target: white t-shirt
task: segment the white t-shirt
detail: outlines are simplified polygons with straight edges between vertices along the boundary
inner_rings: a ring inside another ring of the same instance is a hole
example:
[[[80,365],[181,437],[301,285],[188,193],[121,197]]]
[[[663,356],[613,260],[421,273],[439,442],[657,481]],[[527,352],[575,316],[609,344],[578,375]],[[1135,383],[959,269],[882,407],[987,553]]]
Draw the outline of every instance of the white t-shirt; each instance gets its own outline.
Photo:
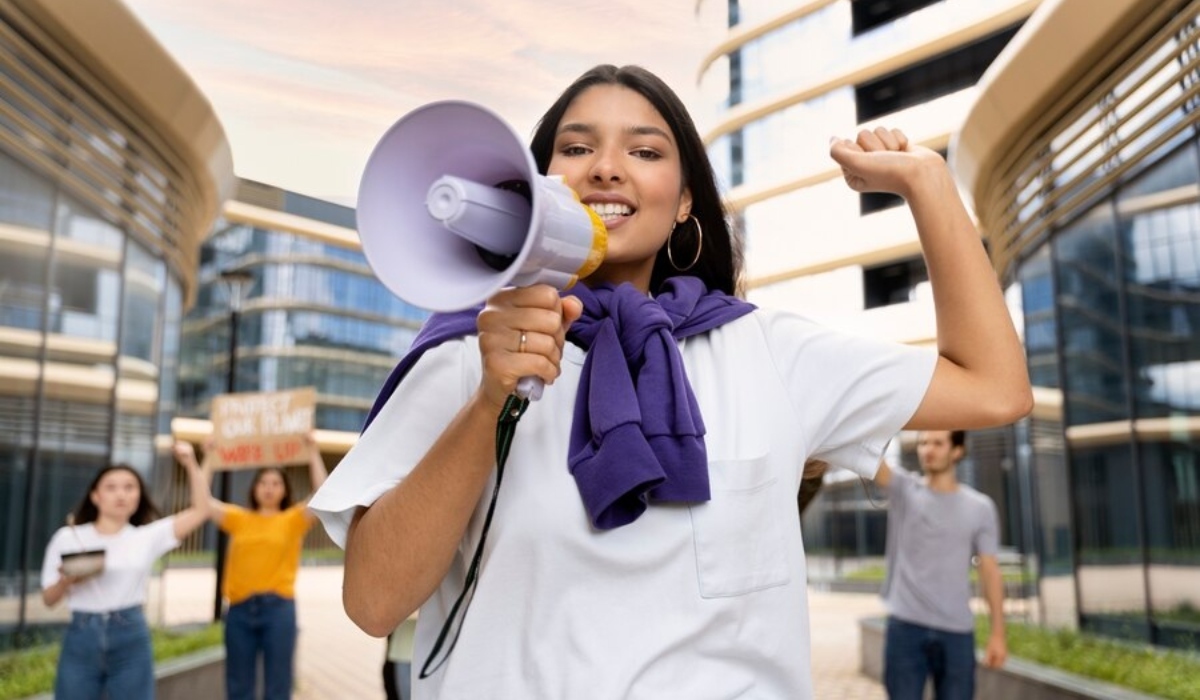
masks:
[[[679,345],[707,430],[711,501],[692,505],[652,505],[633,524],[604,532],[591,528],[567,463],[569,432],[584,352],[568,343],[560,377],[525,414],[517,428],[483,561],[478,586],[452,655],[431,679],[415,679],[459,591],[480,533],[492,486],[486,488],[446,577],[420,610],[414,653],[414,697],[420,698],[812,698],[805,563],[796,500],[803,464],[811,456],[873,476],[884,446],[915,412],[932,376],[935,352],[837,333],[794,315],[759,310]],[[469,337],[427,351],[309,504],[341,546],[355,507],[368,505],[405,478],[478,385],[481,374],[477,338]]]
[[[70,610],[80,612],[107,612],[144,604],[147,593],[147,583],[152,566],[159,557],[178,546],[179,541],[174,534],[174,516],[168,516],[143,526],[127,525],[117,533],[109,535],[98,533],[93,523],[72,527],[61,527],[52,537],[46,549],[41,578],[42,589],[55,585],[61,577],[59,570],[64,554],[100,549],[105,550],[104,570],[100,574],[71,586],[68,593],[68,606]]]

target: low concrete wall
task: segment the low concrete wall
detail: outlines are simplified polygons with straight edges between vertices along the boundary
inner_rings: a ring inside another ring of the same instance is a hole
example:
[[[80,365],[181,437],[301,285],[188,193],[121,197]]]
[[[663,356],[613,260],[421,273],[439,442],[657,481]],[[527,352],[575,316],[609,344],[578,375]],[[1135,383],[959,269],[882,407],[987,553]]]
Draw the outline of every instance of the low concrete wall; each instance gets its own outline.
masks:
[[[225,646],[216,646],[160,663],[156,668],[156,700],[195,700],[201,698],[224,698],[225,688]]]
[[[860,670],[862,674],[882,683],[886,622],[885,618],[872,617],[859,619],[860,635]]]
[[[1154,696],[1142,694],[1109,684],[1096,681],[1011,656],[1002,668],[994,669],[977,666],[975,700],[1009,700],[1013,698],[1024,700],[1154,700]],[[860,668],[863,674],[882,682],[886,622],[884,618],[868,618],[860,620]],[[926,697],[932,697],[928,691]]]
[[[223,698],[225,692],[224,679],[225,651],[223,646],[216,646],[155,664],[156,686],[156,700],[195,700],[203,698]],[[25,699],[28,700],[53,700],[53,692]]]

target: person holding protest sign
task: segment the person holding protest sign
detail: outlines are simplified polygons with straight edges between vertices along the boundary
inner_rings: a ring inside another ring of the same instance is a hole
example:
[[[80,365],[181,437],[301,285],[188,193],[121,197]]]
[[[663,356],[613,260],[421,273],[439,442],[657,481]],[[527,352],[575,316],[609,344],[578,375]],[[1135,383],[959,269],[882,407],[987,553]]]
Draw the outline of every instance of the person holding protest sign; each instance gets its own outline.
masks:
[[[287,473],[280,467],[266,467],[256,472],[248,494],[248,509],[210,497],[209,506],[212,519],[230,538],[223,580],[223,594],[228,603],[224,633],[226,656],[225,663],[227,698],[233,700],[254,698],[257,666],[262,658],[265,700],[291,698],[295,647],[297,634],[294,589],[304,537],[315,520],[305,501],[295,502]],[[314,492],[325,480],[328,473],[312,431],[304,437],[310,454],[308,462],[311,487]],[[196,464],[193,446],[180,441],[175,448],[178,459],[186,465]],[[211,439],[205,443],[205,462],[216,453],[216,443]]]
[[[51,608],[66,598],[72,614],[60,651],[55,680],[55,698],[148,700],[154,697],[155,685],[150,634],[143,612],[150,572],[155,561],[208,519],[207,481],[195,461],[187,465],[191,500],[189,508],[161,519],[139,472],[129,465],[119,464],[101,468],[66,524],[52,536],[44,557],[41,577],[43,602]]]

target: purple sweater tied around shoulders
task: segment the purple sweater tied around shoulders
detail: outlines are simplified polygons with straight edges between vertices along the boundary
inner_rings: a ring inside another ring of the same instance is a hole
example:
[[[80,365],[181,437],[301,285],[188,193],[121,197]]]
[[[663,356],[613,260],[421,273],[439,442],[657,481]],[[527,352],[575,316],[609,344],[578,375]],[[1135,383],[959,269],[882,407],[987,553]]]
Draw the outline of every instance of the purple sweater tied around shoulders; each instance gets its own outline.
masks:
[[[593,289],[580,284],[567,292],[583,301],[583,314],[568,330],[567,339],[587,351],[576,400],[569,446],[568,464],[593,527],[607,530],[631,523],[640,516],[650,502],[700,502],[710,500],[704,425],[676,341],[703,333],[751,312],[755,306],[719,291],[709,291],[698,277],[674,277],[666,281],[657,297],[651,298],[627,283],[618,286],[600,285]],[[476,333],[477,308],[429,317],[410,350],[389,376],[369,413],[364,431],[423,352],[448,340]]]

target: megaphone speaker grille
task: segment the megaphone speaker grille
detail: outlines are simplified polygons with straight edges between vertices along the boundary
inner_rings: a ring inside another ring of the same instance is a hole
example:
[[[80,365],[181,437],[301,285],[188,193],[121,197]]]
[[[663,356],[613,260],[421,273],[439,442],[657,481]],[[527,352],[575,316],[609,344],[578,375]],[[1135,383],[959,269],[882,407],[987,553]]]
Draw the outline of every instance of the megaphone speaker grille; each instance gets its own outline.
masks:
[[[509,267],[498,270],[484,261],[472,243],[452,233],[426,210],[426,197],[435,180],[449,175],[492,186],[515,180],[529,182],[538,174],[530,153],[508,124],[487,109],[472,103],[454,101],[433,103],[408,113],[385,134],[370,156],[360,185],[357,208],[357,222],[365,256],[376,275],[395,295],[416,306],[436,311],[452,311],[476,305],[509,283],[521,264],[521,252]],[[526,222],[526,236],[536,223]]]

